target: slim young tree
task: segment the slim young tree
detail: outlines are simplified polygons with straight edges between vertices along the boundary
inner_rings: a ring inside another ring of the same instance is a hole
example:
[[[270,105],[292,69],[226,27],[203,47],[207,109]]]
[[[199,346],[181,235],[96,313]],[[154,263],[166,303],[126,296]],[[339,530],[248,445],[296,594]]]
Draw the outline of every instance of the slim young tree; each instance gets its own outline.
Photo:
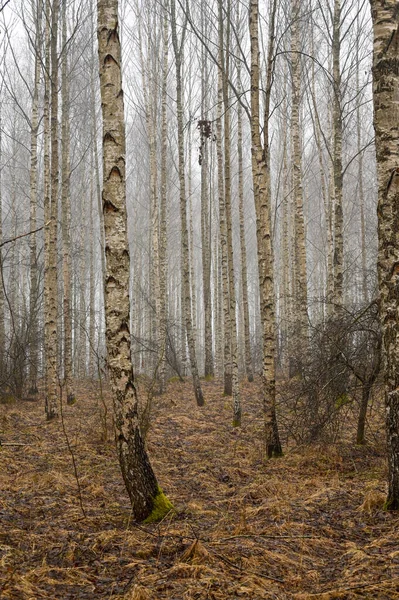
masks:
[[[46,384],[46,392],[45,407],[47,419],[50,420],[57,416],[58,412],[57,404],[58,388],[57,355],[57,233],[58,179],[58,57],[57,53],[58,31],[59,0],[53,0],[52,4],[47,0],[46,5],[46,33],[45,104],[44,126],[45,148],[44,166],[45,188],[45,315]],[[51,168],[50,165],[50,148],[51,150]]]
[[[0,249],[0,376],[2,381],[6,374],[6,358],[5,347],[6,343],[5,326],[5,297],[4,290],[3,267],[3,254],[1,246]],[[3,219],[2,212],[3,214],[2,205],[2,168],[0,168],[0,243],[3,243],[3,225],[2,223]],[[2,158],[3,154],[2,149],[2,103],[0,100],[0,166],[2,163]]]
[[[175,0],[171,0],[171,21],[172,43],[174,51],[176,70],[176,92],[177,114],[179,169],[180,201],[181,232],[182,238],[181,248],[182,254],[182,295],[183,309],[185,317],[185,322],[191,369],[196,400],[198,406],[204,405],[204,400],[197,365],[191,308],[190,276],[189,267],[189,244],[187,218],[187,206],[185,172],[184,143],[183,106],[182,67],[182,53],[186,28],[186,24],[183,28],[182,36],[179,43],[177,35],[176,10]]]
[[[342,204],[343,186],[342,151],[342,130],[341,73],[340,59],[341,45],[341,0],[334,0],[333,27],[332,52],[333,68],[333,170],[334,194],[334,237],[335,241],[334,250],[334,291],[333,295],[334,311],[338,311],[342,307],[343,299],[343,208]]]
[[[261,316],[263,340],[262,389],[264,408],[266,454],[268,458],[282,456],[282,451],[276,417],[275,357],[276,347],[273,254],[271,230],[270,166],[269,139],[270,98],[273,72],[274,33],[276,10],[276,0],[272,2],[270,14],[265,98],[264,103],[264,137],[262,146],[260,130],[260,102],[259,35],[259,0],[251,0],[249,25],[250,29],[251,59],[251,119],[252,163],[257,229],[259,281],[261,304]]]
[[[30,160],[30,230],[34,231],[37,226],[37,180],[39,116],[38,112],[39,98],[40,64],[40,54],[41,24],[42,8],[40,0],[32,1],[32,10],[34,21],[35,32],[34,61],[34,85],[32,101]],[[29,304],[30,326],[29,344],[30,348],[29,375],[29,394],[37,394],[38,360],[38,278],[37,245],[36,234],[30,235],[30,291]]]
[[[159,334],[161,359],[160,360],[160,393],[164,393],[166,386],[166,348],[167,326],[167,150],[168,132],[167,109],[167,88],[168,66],[168,51],[169,47],[168,38],[168,31],[169,27],[168,20],[167,7],[165,7],[163,16],[162,39],[163,56],[162,67],[161,112],[161,172],[160,181],[161,185],[160,196],[160,230],[159,261],[160,315],[159,321],[160,325],[160,330]]]
[[[245,231],[244,206],[244,185],[243,152],[243,134],[242,111],[241,103],[238,103],[237,110],[237,143],[238,165],[238,182],[239,214],[240,238],[242,291],[243,307],[244,335],[244,346],[246,375],[249,382],[252,382],[254,378],[253,373],[250,340],[249,306],[248,299],[248,286],[247,253]],[[242,94],[241,70],[241,60],[236,60],[237,80],[237,88],[239,93]],[[237,11],[237,33],[239,30],[239,11]]]
[[[72,317],[71,308],[71,267],[70,244],[70,149],[70,100],[69,85],[67,41],[67,23],[66,2],[62,4],[62,46],[64,55],[62,61],[62,83],[61,87],[62,105],[62,123],[61,127],[62,135],[61,178],[61,205],[62,261],[63,295],[64,350],[63,354],[64,384],[68,404],[74,403],[75,397],[72,385]]]
[[[223,11],[222,0],[218,0],[219,32],[219,53],[222,72],[222,87],[224,122],[223,132],[224,136],[224,205],[226,224],[225,232],[227,249],[228,283],[228,290],[227,295],[228,303],[230,334],[231,388],[233,399],[233,426],[241,426],[241,413],[242,413],[239,389],[237,348],[237,328],[235,282],[233,251],[232,213],[231,190],[231,124],[229,100],[229,87],[228,80],[230,63],[229,59],[230,31],[230,0],[226,5],[226,15]],[[227,25],[226,32],[224,29],[224,19]]]
[[[223,55],[221,42],[219,40],[219,46],[218,57],[220,65],[218,69],[217,108],[216,127],[217,178],[219,213],[220,260],[221,268],[221,287],[222,293],[220,298],[222,307],[224,336],[223,341],[223,357],[224,395],[232,396],[232,386],[233,382],[232,373],[231,340],[230,308],[229,303],[228,269],[227,242],[227,232],[225,202],[225,186],[224,171],[223,148],[223,129],[222,125],[223,103],[223,72],[222,67]]]
[[[296,305],[298,326],[296,332],[299,336],[299,340],[303,343],[307,337],[307,280],[306,257],[306,243],[303,200],[302,169],[301,161],[302,157],[300,133],[301,83],[300,26],[300,7],[301,3],[297,0],[291,0],[291,7],[292,25],[291,30],[292,40],[291,44],[292,54],[292,108],[291,119],[293,150],[292,160],[293,164],[293,189],[295,212],[294,224],[295,238],[295,285]]]
[[[203,294],[204,316],[204,338],[205,360],[204,370],[205,378],[212,378],[214,374],[214,362],[212,350],[212,307],[211,284],[211,240],[210,236],[211,222],[211,209],[209,200],[210,192],[209,180],[210,176],[210,157],[209,140],[212,135],[211,123],[208,118],[209,108],[209,79],[210,72],[207,53],[201,45],[201,109],[202,119],[199,125],[201,140],[201,231],[202,257]],[[208,24],[205,11],[206,3],[201,0],[201,35],[208,36]]]

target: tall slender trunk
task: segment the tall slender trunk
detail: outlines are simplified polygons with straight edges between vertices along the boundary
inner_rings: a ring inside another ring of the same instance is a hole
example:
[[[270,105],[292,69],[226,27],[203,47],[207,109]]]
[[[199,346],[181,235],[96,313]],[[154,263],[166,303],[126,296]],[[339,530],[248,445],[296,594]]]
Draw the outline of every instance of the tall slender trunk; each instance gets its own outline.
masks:
[[[244,187],[243,164],[243,137],[242,114],[242,106],[238,102],[237,113],[237,142],[238,164],[238,188],[239,210],[240,241],[241,257],[241,271],[242,287],[243,309],[244,333],[244,341],[245,363],[246,375],[249,382],[253,381],[253,373],[251,352],[249,314],[248,291],[247,254],[245,232],[244,205]],[[242,89],[241,80],[241,66],[240,61],[237,61],[237,87],[240,93]]]
[[[228,396],[232,396],[232,387],[233,383],[232,376],[231,337],[230,312],[229,299],[229,282],[227,238],[226,213],[225,202],[225,183],[224,168],[225,162],[223,154],[223,125],[222,121],[223,107],[223,73],[222,68],[223,54],[220,40],[219,47],[218,58],[220,66],[218,69],[218,86],[216,123],[217,179],[219,211],[220,260],[221,270],[221,286],[222,294],[220,298],[223,313],[223,329],[224,333],[223,356],[224,382],[224,394]]]
[[[231,197],[231,123],[228,88],[229,66],[230,22],[230,0],[226,4],[226,20],[223,14],[223,2],[219,0],[218,4],[219,12],[219,36],[220,60],[222,71],[222,85],[224,120],[224,173],[225,177],[224,196],[224,201],[226,224],[228,281],[228,302],[230,333],[230,348],[233,406],[233,426],[241,426],[241,406],[238,375],[237,344],[237,329],[236,306],[235,279],[233,249],[232,214]],[[226,35],[224,35],[224,19],[227,24]]]
[[[219,234],[214,236],[214,247],[213,254],[215,258],[215,286],[217,294],[217,300],[215,310],[215,327],[216,337],[215,344],[216,348],[215,353],[216,356],[217,372],[219,376],[224,378],[224,385],[225,383],[225,375],[224,342],[225,338],[224,305],[222,257],[223,252]],[[212,202],[216,212],[216,202]],[[215,214],[215,223],[217,222],[217,218]]]
[[[382,1],[370,0],[374,33],[373,66],[374,125],[376,145],[378,188],[378,236],[379,240],[378,263],[378,273],[380,293],[380,314],[382,330],[385,373],[385,397],[388,465],[388,493],[386,508],[392,510],[399,510],[399,329],[398,311],[399,297],[399,174],[399,131],[398,127],[399,113],[398,97],[399,91],[398,53],[399,49],[399,19],[398,4],[396,0],[388,0]]]
[[[297,336],[300,345],[306,344],[308,326],[307,309],[307,280],[306,257],[306,242],[303,203],[303,194],[301,164],[302,152],[300,130],[301,81],[300,10],[300,0],[291,0],[292,25],[291,29],[292,39],[291,43],[292,57],[292,106],[291,119],[293,150],[292,162],[293,166],[293,189],[295,212],[294,224],[295,238],[295,272],[296,276],[295,287],[296,309],[296,319],[298,323]]]
[[[192,141],[190,138],[188,143],[189,153],[189,175],[188,180],[189,184],[188,199],[189,233],[189,259],[190,277],[191,299],[191,305],[193,328],[193,334],[195,342],[196,354],[198,357],[198,347],[197,340],[198,336],[197,307],[197,296],[196,289],[195,268],[194,239],[193,213],[192,200],[192,178],[191,169],[192,171],[191,162],[191,153]]]
[[[6,380],[6,368],[7,366],[5,357],[6,355],[6,350],[5,343],[6,345],[5,326],[5,305],[4,284],[5,286],[3,275],[4,275],[3,264],[3,253],[0,245],[0,385]],[[3,198],[2,189],[2,169],[0,169],[0,244],[3,240],[3,217],[2,202]],[[0,164],[2,164],[2,103],[0,98]]]
[[[211,258],[210,239],[211,213],[209,200],[210,196],[209,176],[210,162],[209,141],[212,136],[212,124],[208,117],[209,109],[208,84],[209,71],[206,49],[201,44],[201,121],[198,125],[200,132],[201,199],[201,230],[202,264],[203,300],[204,310],[204,342],[205,358],[204,370],[205,378],[214,378],[214,364],[212,348],[212,309],[211,286]],[[205,12],[206,2],[201,0],[201,32],[204,37],[208,34],[207,20]]]
[[[158,324],[159,308],[159,232],[157,180],[156,143],[156,131],[157,123],[154,93],[155,92],[153,68],[154,69],[153,51],[151,39],[154,34],[149,11],[147,17],[147,24],[146,57],[144,55],[144,44],[141,21],[139,19],[138,33],[145,115],[146,130],[149,156],[149,236],[148,240],[149,260],[149,293],[148,297],[149,325],[148,337],[151,350],[149,354],[149,370],[154,373],[158,362],[158,340],[159,328]]]
[[[152,305],[151,322],[151,340],[154,350],[152,364],[154,375],[158,369],[160,359],[159,320],[160,312],[159,259],[159,222],[157,156],[157,140],[156,136],[157,122],[157,89],[156,74],[154,74],[154,61],[151,55],[152,50],[151,41],[149,38],[148,43],[148,51],[149,55],[147,60],[148,82],[148,86],[149,92],[147,100],[148,105],[147,110],[148,119],[147,124],[149,140],[150,162],[150,214],[151,224],[150,228],[151,232],[151,301]]]
[[[91,118],[92,138],[94,157],[94,165],[96,188],[97,207],[99,223],[99,237],[100,253],[101,275],[102,290],[104,289],[105,277],[105,253],[104,230],[104,224],[102,208],[101,191],[100,174],[98,152],[98,144],[97,146],[98,137],[97,133],[98,127],[97,121],[95,83],[94,79],[97,74],[95,71],[96,67],[96,63],[94,57],[94,43],[91,46],[91,66],[90,89]],[[94,37],[94,23],[92,19],[91,22],[92,33]]]
[[[96,371],[95,368],[95,350],[96,346],[95,341],[95,248],[94,225],[94,169],[94,160],[93,153],[91,150],[90,157],[90,180],[89,203],[89,221],[90,225],[89,232],[89,312],[88,344],[89,348],[88,371],[89,377],[93,378]]]
[[[330,160],[328,171],[328,200],[325,211],[325,216],[327,231],[327,268],[326,277],[327,283],[326,287],[327,303],[327,316],[328,318],[332,317],[335,311],[334,298],[334,283],[335,279],[334,260],[335,254],[334,231],[335,226],[334,222],[335,206],[334,166],[334,160]],[[334,142],[334,129],[332,121],[333,118],[331,114],[331,145],[333,148]]]
[[[108,364],[113,394],[117,448],[121,470],[130,499],[134,517],[138,520],[154,521],[162,518],[173,507],[159,488],[144,445],[139,426],[138,401],[134,380],[131,358],[129,279],[130,264],[127,234],[125,159],[125,133],[120,40],[118,30],[118,0],[98,0],[98,37],[103,124],[103,204],[106,250],[105,309],[108,355]]]
[[[335,312],[338,313],[343,304],[343,208],[342,203],[343,183],[342,160],[342,120],[341,97],[341,77],[340,60],[341,38],[341,0],[334,0],[333,29],[332,55],[333,59],[333,166],[334,188],[334,238],[335,242],[334,249],[334,292],[333,299]]]
[[[62,215],[61,222],[62,244],[62,267],[63,289],[63,313],[64,335],[63,369],[64,373],[64,386],[68,403],[73,404],[75,400],[72,375],[72,322],[71,299],[71,269],[70,238],[70,218],[71,212],[70,197],[70,107],[68,61],[68,53],[66,48],[67,38],[67,25],[66,2],[62,3],[62,46],[63,50],[62,69],[62,85],[61,89],[62,103],[62,119],[61,180],[62,184],[61,193],[61,205]]]
[[[50,13],[50,2],[47,0],[46,30],[52,30],[46,32],[46,64],[49,68],[45,70],[49,74],[51,68],[51,79],[46,73],[45,110],[45,166],[45,212],[48,216],[48,222],[45,218],[46,233],[45,238],[45,338],[46,350],[46,398],[45,407],[47,419],[51,420],[58,415],[57,400],[58,394],[57,351],[57,236],[58,178],[58,55],[57,51],[59,0],[53,0]],[[51,145],[51,174],[50,171],[50,164],[49,145]]]
[[[39,117],[38,111],[39,95],[40,65],[40,57],[41,21],[42,9],[40,0],[35,0],[32,4],[35,26],[35,56],[34,79],[34,86],[32,102],[31,135],[30,188],[30,230],[35,231],[37,227],[37,189],[38,139]],[[28,382],[29,380],[29,394],[37,394],[38,362],[38,286],[37,243],[36,234],[30,235],[30,286],[29,309],[30,322],[29,343],[30,356]]]
[[[365,213],[365,203],[363,179],[363,161],[362,138],[361,115],[361,106],[362,96],[360,88],[359,73],[361,66],[359,59],[359,37],[356,42],[356,55],[357,59],[356,80],[357,101],[356,106],[357,132],[358,173],[358,194],[360,213],[360,230],[361,252],[361,279],[362,299],[365,304],[369,304],[369,296],[367,284],[367,259],[366,236]]]
[[[18,334],[19,336],[19,294],[17,294],[19,271],[17,267],[19,260],[19,247],[18,243],[12,243],[9,251],[10,271],[8,280],[9,284],[8,299],[10,313],[10,354],[9,352],[10,368],[13,361],[11,354],[15,354]],[[11,227],[12,236],[16,237],[18,233],[17,202],[17,188],[16,169],[12,168],[10,175],[11,183],[10,197]],[[18,150],[16,128],[16,122],[14,118],[11,131],[12,145],[12,152],[13,160],[17,161]]]
[[[87,376],[87,321],[86,292],[87,273],[86,256],[86,245],[83,235],[80,246],[79,261],[79,323],[78,335],[79,343],[78,349],[79,359],[78,363],[79,367],[79,376],[83,378]],[[83,210],[83,214],[87,214],[85,210]]]
[[[184,38],[186,25],[184,26],[179,48],[177,36],[176,11],[175,0],[171,0],[171,18],[172,40],[175,55],[176,73],[176,93],[177,113],[179,168],[180,200],[181,233],[182,239],[182,282],[184,306],[185,322],[190,362],[191,371],[193,379],[194,391],[198,406],[203,406],[204,400],[197,365],[191,310],[191,297],[189,279],[190,279],[189,264],[189,247],[187,217],[185,170],[184,147],[183,104],[183,96],[181,76],[181,68],[182,46],[184,42]]]
[[[259,13],[258,0],[251,0],[249,25],[250,29],[251,59],[251,121],[252,161],[257,230],[260,299],[263,342],[262,386],[265,427],[265,438],[266,454],[268,458],[281,456],[282,452],[277,423],[276,411],[275,364],[275,351],[276,347],[275,332],[275,315],[273,259],[271,231],[271,205],[269,179],[270,159],[269,152],[268,131],[272,78],[274,43],[274,31],[276,8],[276,1],[274,0],[271,7],[269,27],[269,40],[267,62],[266,89],[264,107],[264,138],[262,147],[260,132],[259,85]]]
[[[322,137],[322,130],[317,102],[316,93],[315,63],[312,60],[311,71],[311,82],[310,91],[312,100],[313,116],[313,127],[318,156],[319,172],[321,191],[324,212],[325,226],[327,234],[327,259],[325,267],[326,288],[324,294],[326,300],[327,310],[327,315],[331,315],[333,287],[333,247],[332,224],[330,214],[330,208],[331,200],[327,189],[325,171],[323,158]],[[312,55],[314,55],[314,33],[312,29],[311,47],[312,49]]]
[[[163,29],[162,33],[163,49],[162,81],[161,100],[161,179],[160,208],[160,233],[159,256],[159,282],[160,304],[159,326],[160,358],[160,393],[164,393],[166,386],[166,354],[167,332],[167,159],[168,137],[167,106],[168,51],[168,19],[167,6],[163,16]]]
[[[290,342],[291,327],[293,314],[292,302],[290,270],[290,254],[289,249],[291,214],[291,200],[290,181],[288,163],[288,104],[286,99],[283,105],[284,124],[283,139],[283,180],[282,221],[281,243],[282,267],[281,293],[280,295],[281,335],[282,340],[281,356],[282,368],[285,374],[289,374]],[[288,77],[286,74],[286,92],[288,84]]]

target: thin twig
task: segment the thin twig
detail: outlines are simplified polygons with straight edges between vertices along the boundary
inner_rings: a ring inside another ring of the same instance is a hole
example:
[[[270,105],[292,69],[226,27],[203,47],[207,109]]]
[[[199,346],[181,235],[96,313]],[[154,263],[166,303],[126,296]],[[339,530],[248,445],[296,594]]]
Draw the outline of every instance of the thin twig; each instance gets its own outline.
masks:
[[[32,235],[42,230],[46,226],[50,223],[48,223],[44,226],[42,226],[34,230],[19,235],[12,238],[10,238],[0,243],[0,248],[9,243],[15,242],[19,239]]]
[[[75,478],[77,483],[79,503],[84,518],[88,518],[87,517],[83,504],[80,482],[74,453],[71,445],[69,439],[65,426],[63,412],[63,387],[61,383],[59,384],[60,390],[60,412],[62,428],[70,455],[71,455]]]
[[[257,538],[278,539],[321,539],[321,536],[301,535],[278,535],[256,534],[240,534],[235,535],[219,539],[211,542],[212,543],[218,543],[239,538]]]
[[[11,446],[22,447],[26,446],[30,446],[33,444],[17,443],[11,443],[13,442],[4,443],[0,441],[0,446],[2,447]]]
[[[280,583],[284,583],[284,580],[268,575],[264,573],[243,568],[237,565],[229,559],[222,555],[216,552],[211,548],[209,548],[210,552],[211,552],[218,558],[230,566],[242,572],[243,571],[260,577],[266,579],[274,581]],[[154,537],[169,538],[175,538],[191,540],[199,542],[203,544],[212,544],[213,542],[209,540],[205,540],[197,536],[193,537],[187,535],[171,534],[161,534],[160,532],[157,534],[135,523],[132,523],[136,528]],[[234,537],[248,537],[246,536],[231,536]],[[279,538],[283,538],[283,536],[275,536]]]
[[[335,589],[333,590],[325,590],[321,593],[329,593],[327,592],[339,593],[352,590],[359,589],[377,587],[383,586],[386,584],[391,584],[399,580],[399,576],[391,579],[378,582],[362,584]]]
[[[4,8],[8,5],[11,0],[6,0],[2,6],[0,8],[0,12],[3,11]]]
[[[266,579],[280,583],[284,583],[284,580],[268,575],[259,571],[250,570],[246,568],[241,567],[237,565],[229,559],[211,549],[210,549],[213,554],[228,565],[237,570],[241,572],[245,572],[246,574],[250,574]]]

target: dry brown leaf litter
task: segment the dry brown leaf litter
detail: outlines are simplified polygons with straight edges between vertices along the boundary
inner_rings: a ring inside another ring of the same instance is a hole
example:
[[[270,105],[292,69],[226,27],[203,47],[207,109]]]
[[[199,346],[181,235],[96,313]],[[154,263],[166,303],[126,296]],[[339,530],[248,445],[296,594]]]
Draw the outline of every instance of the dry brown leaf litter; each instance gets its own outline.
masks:
[[[379,600],[399,598],[399,517],[381,510],[385,487],[384,443],[380,419],[374,419],[372,444],[365,448],[355,448],[347,439],[340,445],[310,448],[287,448],[284,458],[265,462],[262,449],[262,418],[256,385],[243,384],[244,425],[241,430],[231,428],[231,407],[217,382],[204,382],[207,403],[203,411],[194,406],[190,382],[169,384],[168,395],[154,399],[155,411],[148,441],[150,454],[161,484],[179,512],[157,525],[139,526],[132,522],[127,495],[121,479],[112,442],[101,442],[102,428],[95,389],[89,385],[81,386],[79,402],[73,407],[64,406],[65,425],[77,465],[85,517],[81,510],[70,453],[60,422],[45,423],[41,402],[0,406],[0,439],[25,446],[3,446],[0,451],[0,598],[6,600],[67,599],[158,600],[288,599],[319,600],[374,598]]]

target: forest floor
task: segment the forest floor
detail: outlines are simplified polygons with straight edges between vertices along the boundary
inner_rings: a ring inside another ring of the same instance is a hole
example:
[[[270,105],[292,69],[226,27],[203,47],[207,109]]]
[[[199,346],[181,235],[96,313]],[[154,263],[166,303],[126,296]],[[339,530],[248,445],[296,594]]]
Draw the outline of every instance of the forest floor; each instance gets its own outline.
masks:
[[[147,445],[160,484],[177,509],[159,524],[137,526],[130,517],[128,497],[122,481],[113,444],[111,417],[107,416],[109,441],[101,441],[102,423],[98,390],[89,383],[80,386],[77,404],[63,407],[63,419],[45,422],[42,401],[0,405],[0,487],[0,600],[81,599],[133,600],[314,599],[318,600],[373,598],[380,600],[399,598],[399,516],[382,510],[386,475],[383,428],[376,415],[368,446],[358,447],[348,441],[314,447],[296,446],[283,426],[282,431],[285,453],[281,459],[263,460],[261,403],[256,384],[242,383],[243,428],[231,428],[231,401],[223,397],[220,382],[204,382],[206,405],[202,410],[195,408],[191,383],[170,382],[166,396],[156,398]],[[109,396],[105,399],[111,415]]]

